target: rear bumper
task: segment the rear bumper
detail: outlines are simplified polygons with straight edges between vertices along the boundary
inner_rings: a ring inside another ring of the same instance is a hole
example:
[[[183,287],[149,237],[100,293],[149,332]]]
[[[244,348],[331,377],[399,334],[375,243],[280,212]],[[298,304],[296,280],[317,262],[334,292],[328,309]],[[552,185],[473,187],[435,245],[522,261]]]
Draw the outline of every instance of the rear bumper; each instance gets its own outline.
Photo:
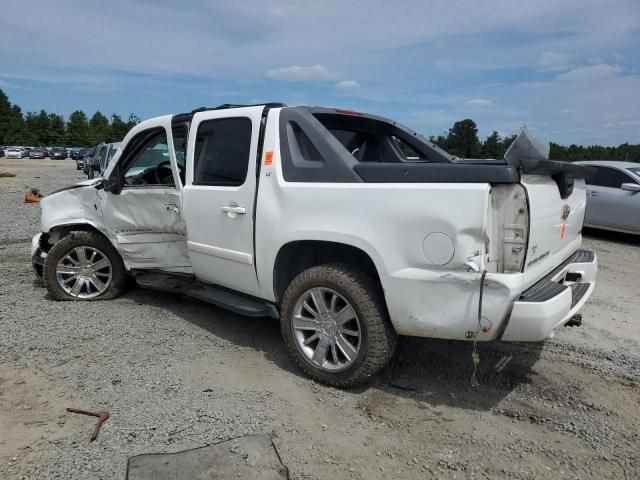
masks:
[[[595,288],[595,281],[597,269],[597,258],[594,252],[586,250],[578,250],[553,272],[526,290],[514,304],[506,327],[503,332],[501,339],[507,341],[521,341],[532,342],[541,341],[552,335],[554,330],[568,322],[573,316],[581,310]]]

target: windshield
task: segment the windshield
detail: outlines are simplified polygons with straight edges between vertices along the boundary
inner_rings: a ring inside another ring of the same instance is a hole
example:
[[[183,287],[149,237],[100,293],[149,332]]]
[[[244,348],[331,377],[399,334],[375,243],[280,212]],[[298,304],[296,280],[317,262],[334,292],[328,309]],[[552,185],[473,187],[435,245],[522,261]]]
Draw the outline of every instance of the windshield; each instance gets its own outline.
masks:
[[[640,176],[640,167],[635,167],[631,168],[626,169],[635,175],[638,176]]]

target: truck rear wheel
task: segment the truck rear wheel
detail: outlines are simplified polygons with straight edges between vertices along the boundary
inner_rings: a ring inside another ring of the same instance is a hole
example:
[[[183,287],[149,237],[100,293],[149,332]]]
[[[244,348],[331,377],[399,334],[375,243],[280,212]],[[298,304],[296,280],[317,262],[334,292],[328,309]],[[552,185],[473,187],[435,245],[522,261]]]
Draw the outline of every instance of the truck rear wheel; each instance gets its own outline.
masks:
[[[55,244],[49,251],[45,259],[43,271],[45,285],[50,294],[57,300],[103,300],[115,298],[123,292],[126,286],[127,278],[125,267],[119,254],[107,239],[95,232],[83,231],[73,231]]]
[[[382,369],[393,356],[397,343],[397,336],[390,323],[381,294],[373,281],[367,276],[345,264],[328,264],[311,268],[302,272],[291,282],[284,295],[281,312],[281,330],[290,355],[305,372],[319,381],[338,387],[349,387],[363,384]]]

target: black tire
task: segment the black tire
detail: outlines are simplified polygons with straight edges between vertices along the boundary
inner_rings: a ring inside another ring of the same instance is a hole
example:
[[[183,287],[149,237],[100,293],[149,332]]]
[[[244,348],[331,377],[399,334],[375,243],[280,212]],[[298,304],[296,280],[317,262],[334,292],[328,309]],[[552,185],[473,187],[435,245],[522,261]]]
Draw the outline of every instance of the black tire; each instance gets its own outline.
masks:
[[[106,300],[115,298],[122,294],[126,288],[128,282],[128,278],[124,264],[119,254],[108,240],[98,233],[89,231],[73,231],[61,239],[50,249],[44,262],[43,277],[44,283],[48,291],[54,299],[62,301],[67,300]],[[106,290],[99,295],[91,298],[78,298],[71,295],[62,288],[57,280],[56,269],[59,260],[74,248],[80,246],[85,246],[97,249],[105,255],[111,264],[112,278]]]
[[[380,289],[372,279],[347,264],[325,264],[305,270],[296,277],[287,288],[281,306],[281,331],[290,356],[311,377],[323,383],[342,388],[358,386],[367,382],[383,368],[393,357],[397,344],[397,336],[389,320],[387,310]],[[295,306],[299,298],[314,287],[322,287],[332,289],[346,299],[355,311],[361,323],[361,331],[360,348],[354,361],[345,371],[329,372],[312,364],[300,350],[294,337],[292,324]]]

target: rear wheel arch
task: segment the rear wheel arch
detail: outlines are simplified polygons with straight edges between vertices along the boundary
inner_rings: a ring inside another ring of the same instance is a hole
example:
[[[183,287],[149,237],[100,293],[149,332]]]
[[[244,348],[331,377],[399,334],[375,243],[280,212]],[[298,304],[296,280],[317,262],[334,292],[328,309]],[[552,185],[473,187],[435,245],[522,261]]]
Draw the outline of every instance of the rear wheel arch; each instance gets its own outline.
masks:
[[[379,270],[371,256],[361,248],[346,243],[316,240],[297,240],[284,244],[278,252],[273,269],[273,286],[276,303],[280,303],[288,286],[298,274],[312,267],[332,263],[339,263],[349,265],[371,278],[384,299],[383,289]]]

